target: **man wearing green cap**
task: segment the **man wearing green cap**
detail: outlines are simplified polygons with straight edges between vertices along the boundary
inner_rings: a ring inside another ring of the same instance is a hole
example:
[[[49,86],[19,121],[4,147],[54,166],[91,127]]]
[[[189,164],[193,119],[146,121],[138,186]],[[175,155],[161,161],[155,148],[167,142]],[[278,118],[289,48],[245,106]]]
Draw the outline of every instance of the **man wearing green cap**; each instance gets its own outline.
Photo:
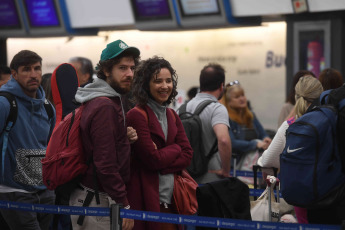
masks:
[[[70,205],[75,206],[108,207],[114,203],[122,203],[125,209],[129,209],[130,205],[127,199],[126,184],[129,180],[130,172],[130,144],[128,138],[136,137],[136,132],[129,131],[127,139],[127,128],[122,100],[122,96],[130,91],[133,78],[133,72],[140,59],[140,51],[134,47],[129,47],[124,41],[118,40],[109,44],[102,52],[100,60],[96,68],[98,70],[97,77],[94,81],[83,88],[78,88],[75,98],[77,102],[85,104],[80,122],[81,135],[86,159],[92,159],[87,172],[81,180],[80,187],[71,192]],[[73,229],[97,229],[110,229],[110,217],[86,216],[71,216]],[[134,222],[132,219],[123,219],[122,226],[124,230],[129,230],[133,228]],[[98,203],[97,189],[99,196],[99,201]]]

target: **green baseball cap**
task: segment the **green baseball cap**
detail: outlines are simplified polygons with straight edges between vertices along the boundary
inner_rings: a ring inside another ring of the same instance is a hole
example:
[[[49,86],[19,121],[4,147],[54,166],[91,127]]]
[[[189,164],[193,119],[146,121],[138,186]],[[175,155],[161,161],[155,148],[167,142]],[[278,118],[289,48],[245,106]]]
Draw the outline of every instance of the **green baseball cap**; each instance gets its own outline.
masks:
[[[101,58],[100,57],[101,61],[103,61],[108,60],[114,58],[119,55],[123,52],[125,51],[134,55],[134,57],[138,57],[140,54],[140,52],[138,48],[134,47],[129,47],[126,43],[121,40],[116,40],[116,41],[109,43],[106,48],[102,51]]]

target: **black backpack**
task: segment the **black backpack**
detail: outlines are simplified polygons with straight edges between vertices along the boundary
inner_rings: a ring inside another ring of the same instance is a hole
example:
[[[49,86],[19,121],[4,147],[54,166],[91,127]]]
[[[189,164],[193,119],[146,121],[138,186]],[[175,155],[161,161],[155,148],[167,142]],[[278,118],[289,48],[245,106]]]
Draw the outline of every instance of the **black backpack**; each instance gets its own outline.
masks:
[[[204,148],[202,137],[202,123],[200,119],[199,115],[203,110],[207,106],[214,101],[208,100],[199,104],[196,109],[194,113],[187,112],[186,109],[187,103],[184,103],[179,109],[179,116],[184,127],[186,135],[194,152],[191,163],[187,168],[188,171],[193,178],[199,177],[204,174],[208,171],[208,163],[214,153],[216,153],[218,149],[217,146],[217,139],[215,142],[210,151],[206,152]]]

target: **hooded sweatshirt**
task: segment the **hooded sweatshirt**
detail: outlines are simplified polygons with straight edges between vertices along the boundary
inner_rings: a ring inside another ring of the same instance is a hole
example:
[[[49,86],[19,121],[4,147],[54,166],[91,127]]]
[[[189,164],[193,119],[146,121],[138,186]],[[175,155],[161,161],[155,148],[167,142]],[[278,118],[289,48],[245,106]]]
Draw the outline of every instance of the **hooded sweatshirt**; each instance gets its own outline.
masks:
[[[36,98],[32,98],[26,95],[17,81],[13,77],[9,82],[1,87],[0,91],[4,91],[13,94],[16,98],[18,109],[18,113],[16,121],[9,134],[8,140],[8,144],[6,152],[2,154],[1,161],[0,180],[0,184],[13,188],[20,189],[27,191],[33,191],[46,189],[42,179],[42,169],[41,160],[45,155],[46,148],[55,123],[55,109],[53,118],[50,119],[44,107],[45,99],[45,94],[42,87],[38,87]],[[5,97],[0,97],[0,131],[2,132],[6,124],[6,120],[9,114],[10,109],[10,105],[8,101]],[[2,150],[3,141],[3,137],[1,134],[0,144]]]
[[[123,116],[125,117],[123,106],[121,98],[121,95],[114,90],[110,85],[103,80],[98,78],[97,78],[91,83],[87,84],[84,88],[82,87],[78,87],[78,90],[75,97],[75,100],[80,103],[84,103],[98,97],[119,97],[120,99]]]
[[[75,97],[76,101],[84,104],[80,125],[83,145],[87,160],[92,157],[93,163],[89,166],[85,175],[80,182],[88,188],[95,189],[95,185],[93,179],[93,167],[96,167],[97,179],[99,190],[106,193],[117,203],[122,203],[125,207],[129,204],[127,198],[126,188],[125,184],[129,181],[130,153],[130,145],[127,136],[127,129],[125,120],[125,116],[120,95],[107,83],[103,80],[98,78],[83,88],[79,87]]]

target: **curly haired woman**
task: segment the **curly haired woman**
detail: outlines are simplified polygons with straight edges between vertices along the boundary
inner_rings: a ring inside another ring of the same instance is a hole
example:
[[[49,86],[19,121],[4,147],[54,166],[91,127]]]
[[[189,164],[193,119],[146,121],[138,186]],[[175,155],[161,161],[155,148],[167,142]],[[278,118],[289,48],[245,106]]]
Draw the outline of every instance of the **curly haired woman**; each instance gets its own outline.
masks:
[[[132,146],[131,175],[130,183],[128,185],[128,198],[132,209],[156,212],[175,213],[174,204],[172,197],[174,185],[174,173],[177,173],[184,169],[190,164],[193,152],[185,133],[184,129],[178,115],[171,109],[166,107],[176,98],[177,76],[175,71],[171,66],[169,62],[164,59],[155,56],[140,63],[135,72],[132,92],[137,104],[136,107],[129,111],[127,115],[128,125],[133,127],[137,131],[138,139]],[[148,229],[152,230],[167,229],[178,229],[177,225],[166,223],[145,222],[136,220],[134,226],[134,230],[141,230]]]

